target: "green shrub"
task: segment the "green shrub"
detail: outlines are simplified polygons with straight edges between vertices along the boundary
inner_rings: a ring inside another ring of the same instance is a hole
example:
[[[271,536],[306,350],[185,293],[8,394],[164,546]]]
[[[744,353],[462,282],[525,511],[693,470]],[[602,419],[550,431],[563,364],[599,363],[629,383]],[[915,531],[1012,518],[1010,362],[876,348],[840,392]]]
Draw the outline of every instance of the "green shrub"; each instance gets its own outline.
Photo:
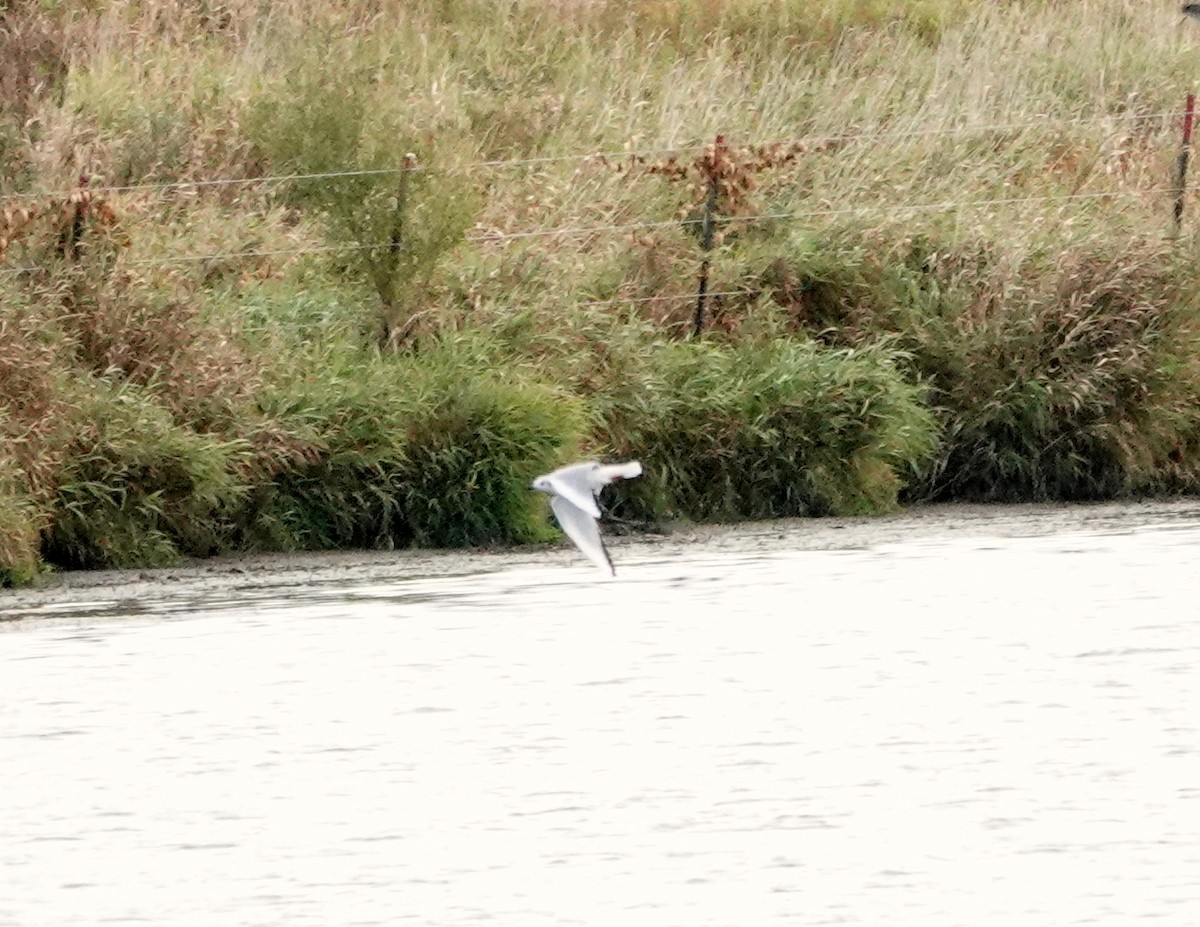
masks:
[[[434,546],[457,546],[529,540],[544,536],[544,519],[529,485],[534,476],[560,463],[563,452],[577,444],[581,421],[577,403],[525,372],[490,366],[465,346],[444,341],[414,358],[328,357],[302,381],[280,385],[267,401],[270,413],[281,420],[304,423],[315,434],[319,452],[313,461],[278,475],[260,517],[261,528],[279,546],[303,548]]]
[[[171,413],[137,387],[93,379],[77,387],[88,396],[80,401],[60,483],[51,507],[51,518],[43,549],[44,557],[57,567],[86,568],[168,565],[183,555],[207,556],[226,548],[231,542],[232,523],[248,489],[236,474],[245,468],[250,453],[246,443],[193,432],[172,422]]]
[[[893,507],[905,479],[926,462],[933,448],[934,421],[915,386],[905,382],[891,353],[879,347],[862,350],[829,350],[809,341],[780,340],[757,343],[662,343],[649,350],[632,377],[627,370],[594,395],[600,437],[619,457],[639,456],[647,468],[643,486],[632,488],[634,510],[648,516],[657,507],[698,520],[709,520],[880,511]]]
[[[1168,487],[1200,487],[1195,468],[1181,452],[1200,441],[1199,394],[1193,357],[1197,337],[1190,322],[1196,311],[1192,272],[1161,241],[1129,239],[1078,242],[1069,252],[1033,250],[1016,261],[984,243],[902,234],[890,242],[845,228],[794,241],[787,256],[770,264],[762,278],[776,299],[787,306],[794,324],[833,345],[859,346],[889,338],[906,352],[908,376],[927,385],[941,428],[940,455],[908,491],[909,498],[1003,501],[1104,498]]]
[[[373,328],[383,344],[401,345],[412,336],[428,283],[444,254],[461,242],[479,206],[479,198],[462,176],[445,170],[445,147],[434,134],[413,132],[408,114],[379,99],[369,64],[354,62],[365,50],[337,41],[319,50],[308,50],[260,99],[250,118],[249,132],[276,172],[331,175],[297,180],[281,188],[282,200],[322,218],[334,247],[332,264],[373,289],[378,301]]]

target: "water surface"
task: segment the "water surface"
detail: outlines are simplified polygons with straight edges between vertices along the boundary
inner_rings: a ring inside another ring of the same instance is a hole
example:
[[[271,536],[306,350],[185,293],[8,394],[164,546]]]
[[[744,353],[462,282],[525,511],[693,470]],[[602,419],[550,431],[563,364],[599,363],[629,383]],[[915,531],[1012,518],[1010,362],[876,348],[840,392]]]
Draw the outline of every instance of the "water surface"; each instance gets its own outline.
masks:
[[[610,582],[566,551],[542,558],[487,557],[474,567],[411,579],[385,567],[352,581],[305,583],[284,575],[274,584],[125,597],[117,586],[87,600],[10,608],[0,646],[0,925],[451,925],[729,927],[775,924],[953,925],[1200,924],[1200,686],[1199,523],[1192,519],[1140,525],[1134,516],[1113,529],[1027,537],[931,534],[845,549],[791,549],[786,529],[769,544],[735,531],[711,542],[639,544],[613,549],[621,576]]]

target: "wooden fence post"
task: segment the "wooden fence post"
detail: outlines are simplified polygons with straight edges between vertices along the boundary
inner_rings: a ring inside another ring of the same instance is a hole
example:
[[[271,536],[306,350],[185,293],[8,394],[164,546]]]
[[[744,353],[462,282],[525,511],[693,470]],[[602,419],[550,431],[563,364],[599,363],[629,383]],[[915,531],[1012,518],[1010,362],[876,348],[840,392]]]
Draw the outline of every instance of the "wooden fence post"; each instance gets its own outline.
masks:
[[[59,249],[64,257],[76,262],[79,258],[81,242],[85,228],[84,220],[87,214],[90,200],[89,175],[83,174],[78,179],[78,191],[70,196],[68,200],[70,207],[59,237]]]
[[[701,266],[694,323],[693,337],[699,338],[703,329],[711,260],[711,252],[714,242],[715,221],[720,189],[720,168],[723,162],[724,135],[716,135],[713,157],[710,167],[709,185],[703,217],[701,246],[703,254]]]
[[[1181,234],[1181,223],[1185,200],[1187,172],[1190,154],[1190,149],[1194,118],[1195,94],[1187,94],[1180,151],[1177,159],[1175,175],[1175,198],[1173,212],[1173,232],[1176,237]]]

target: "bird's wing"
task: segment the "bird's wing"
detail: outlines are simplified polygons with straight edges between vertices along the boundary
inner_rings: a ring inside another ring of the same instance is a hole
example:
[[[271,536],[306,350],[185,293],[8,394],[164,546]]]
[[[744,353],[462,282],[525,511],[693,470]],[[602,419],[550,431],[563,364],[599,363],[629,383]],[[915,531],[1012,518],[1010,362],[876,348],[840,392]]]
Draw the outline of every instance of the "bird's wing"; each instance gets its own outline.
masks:
[[[638,477],[643,471],[641,463],[635,460],[619,464],[605,465],[597,465],[592,474],[592,478],[596,485],[597,493],[602,486],[607,485],[619,479],[626,479]]]
[[[571,501],[563,496],[556,495],[551,497],[550,504],[557,519],[563,530],[592,562],[611,575],[616,574],[610,557],[601,537],[596,519],[587,512],[582,510]]]
[[[552,503],[555,497],[561,497],[593,518],[600,518],[601,514],[594,495],[598,488],[593,489],[590,472],[597,464],[583,464],[563,468],[550,474],[546,478],[553,490]]]

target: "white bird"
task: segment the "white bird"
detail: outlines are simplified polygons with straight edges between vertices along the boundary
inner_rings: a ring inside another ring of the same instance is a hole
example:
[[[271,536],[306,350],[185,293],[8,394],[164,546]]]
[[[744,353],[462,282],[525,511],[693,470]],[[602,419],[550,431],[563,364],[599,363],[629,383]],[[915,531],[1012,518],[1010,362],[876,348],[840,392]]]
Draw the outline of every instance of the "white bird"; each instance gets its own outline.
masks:
[[[611,559],[601,537],[598,524],[601,514],[597,500],[602,489],[617,479],[639,477],[643,471],[639,461],[630,461],[622,464],[604,465],[594,462],[586,462],[566,466],[536,478],[532,484],[532,488],[549,494],[551,507],[562,529],[591,561],[611,575],[616,575]]]

